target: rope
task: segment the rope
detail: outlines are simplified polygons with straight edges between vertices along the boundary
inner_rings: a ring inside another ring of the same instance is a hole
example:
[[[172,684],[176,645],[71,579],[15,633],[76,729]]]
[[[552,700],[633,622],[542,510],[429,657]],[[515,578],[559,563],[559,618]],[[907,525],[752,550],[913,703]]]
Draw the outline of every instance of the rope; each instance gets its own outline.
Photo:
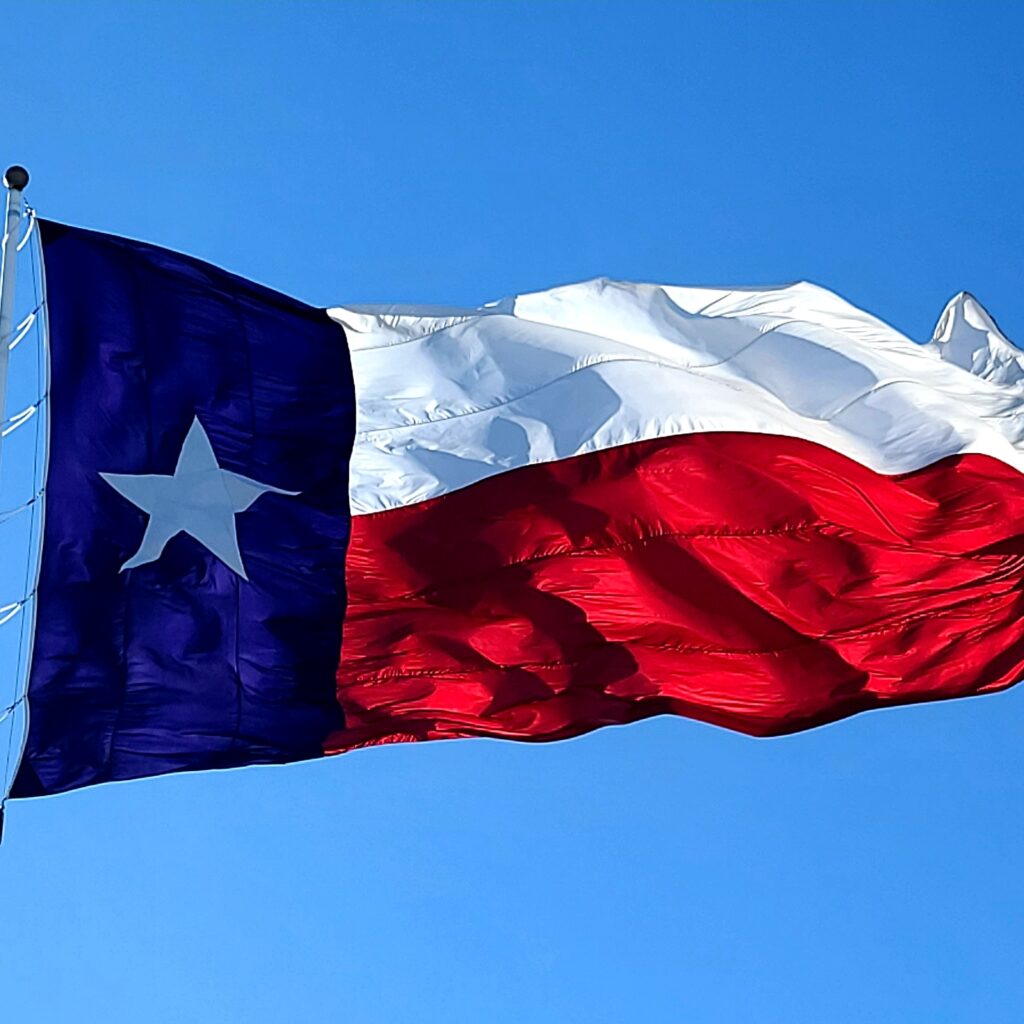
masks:
[[[36,225],[36,213],[35,209],[25,204],[25,214],[21,220],[28,219],[28,227],[23,237],[18,243],[16,247],[16,252],[20,252],[26,245],[32,236]]]
[[[5,510],[0,511],[0,525],[14,518],[30,508],[32,508],[41,496],[41,492],[37,492],[22,504]]]
[[[25,699],[24,697],[20,697],[13,703],[9,705],[0,712],[0,724],[8,718],[17,710],[20,705],[24,703]]]
[[[14,329],[15,336],[7,348],[12,351],[19,344],[32,328],[41,307],[37,305]]]
[[[0,436],[5,436],[34,419],[36,426],[36,442],[34,446],[32,472],[32,496],[19,506],[0,514],[0,525],[29,508],[33,510],[29,533],[22,600],[0,607],[0,626],[20,615],[15,678],[15,688],[25,687],[7,707],[0,711],[0,724],[5,723],[19,708],[24,707],[24,721],[21,733],[21,747],[15,770],[20,765],[28,739],[28,686],[26,661],[29,636],[34,629],[35,615],[34,599],[38,586],[41,532],[43,523],[46,461],[40,473],[41,448],[48,443],[46,417],[34,415],[41,409],[49,394],[49,366],[46,354],[48,323],[41,245],[35,232],[36,212],[27,206],[28,227],[15,250],[20,252],[34,237],[35,241],[29,251],[33,290],[38,305],[17,325],[15,336],[8,345],[14,349],[36,327],[37,384],[41,393],[38,400],[9,419]],[[10,788],[13,783],[11,766],[15,730],[12,725],[8,730],[0,805],[0,841]],[[31,578],[35,566],[36,580]]]
[[[41,404],[42,400],[27,407],[7,420],[7,426],[0,430],[0,437],[6,437],[30,420],[37,412]]]

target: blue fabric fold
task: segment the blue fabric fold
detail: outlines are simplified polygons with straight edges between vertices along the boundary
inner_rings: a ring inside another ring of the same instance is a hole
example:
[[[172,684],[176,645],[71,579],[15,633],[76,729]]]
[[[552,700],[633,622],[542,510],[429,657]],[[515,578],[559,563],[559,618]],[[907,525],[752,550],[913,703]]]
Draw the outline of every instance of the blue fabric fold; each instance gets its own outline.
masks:
[[[28,693],[30,720],[26,751],[11,794],[17,798],[169,772],[290,761],[321,755],[323,737],[345,724],[334,692],[345,606],[344,565],[349,528],[348,467],[354,432],[354,392],[345,335],[322,311],[189,257],[143,243],[47,222],[41,225],[49,303],[51,376],[50,453],[37,618]],[[194,420],[199,419],[220,468],[270,487],[233,519],[247,580],[186,531],[173,536],[155,560],[121,571],[139,548],[150,517],[100,475],[173,475]]]

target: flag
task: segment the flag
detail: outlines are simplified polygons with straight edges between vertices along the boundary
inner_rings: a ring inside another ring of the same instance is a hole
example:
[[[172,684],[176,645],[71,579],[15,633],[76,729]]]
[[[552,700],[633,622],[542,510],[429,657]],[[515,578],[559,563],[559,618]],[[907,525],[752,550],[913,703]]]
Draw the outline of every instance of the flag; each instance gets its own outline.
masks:
[[[761,736],[791,732],[875,707],[988,692],[1015,683],[1024,665],[1024,543],[1018,525],[1024,512],[1024,359],[970,295],[950,303],[931,342],[922,346],[828,291],[805,283],[771,289],[686,288],[595,280],[467,309],[344,306],[321,311],[187,257],[140,243],[46,223],[42,228],[51,322],[50,460],[36,627],[29,686],[30,730],[13,795],[26,796],[172,771],[297,760],[383,743],[479,735],[541,742],[670,712]]]

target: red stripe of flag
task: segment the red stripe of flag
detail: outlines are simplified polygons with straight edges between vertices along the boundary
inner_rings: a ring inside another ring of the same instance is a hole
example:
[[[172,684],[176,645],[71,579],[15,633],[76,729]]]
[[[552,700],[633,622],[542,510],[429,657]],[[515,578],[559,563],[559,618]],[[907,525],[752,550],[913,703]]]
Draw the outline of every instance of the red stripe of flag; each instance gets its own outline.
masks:
[[[324,744],[329,753],[369,743],[468,736],[550,740],[664,713],[688,716],[756,735],[787,733],[874,707],[993,691],[1014,683],[1023,666],[1024,476],[1000,462],[980,455],[953,456],[910,474],[884,477],[817,443],[775,436],[719,433],[657,439],[509,472],[431,501],[354,519],[348,570],[349,602],[337,692],[349,724]]]

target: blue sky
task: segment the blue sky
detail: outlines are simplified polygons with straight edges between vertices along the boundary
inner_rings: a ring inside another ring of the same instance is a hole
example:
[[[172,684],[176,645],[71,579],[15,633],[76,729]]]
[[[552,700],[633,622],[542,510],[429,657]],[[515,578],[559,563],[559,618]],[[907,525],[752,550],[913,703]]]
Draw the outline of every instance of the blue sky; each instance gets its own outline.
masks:
[[[22,1022],[399,1021],[979,1022],[1017,1021],[1023,1000],[1024,690],[985,698],[870,714],[795,737],[760,742],[683,720],[656,720],[546,747],[482,741],[387,747],[306,765],[164,778],[12,805],[0,858],[0,1015]],[[387,300],[470,304],[599,274],[676,283],[757,284],[808,278],[835,289],[923,341],[952,293],[973,290],[1013,338],[1024,339],[1022,159],[1024,155],[1024,8],[1010,4],[589,3],[151,4],[33,4],[8,11],[5,49],[14,64],[0,158],[31,168],[30,200],[46,216],[178,247],[317,304]]]

